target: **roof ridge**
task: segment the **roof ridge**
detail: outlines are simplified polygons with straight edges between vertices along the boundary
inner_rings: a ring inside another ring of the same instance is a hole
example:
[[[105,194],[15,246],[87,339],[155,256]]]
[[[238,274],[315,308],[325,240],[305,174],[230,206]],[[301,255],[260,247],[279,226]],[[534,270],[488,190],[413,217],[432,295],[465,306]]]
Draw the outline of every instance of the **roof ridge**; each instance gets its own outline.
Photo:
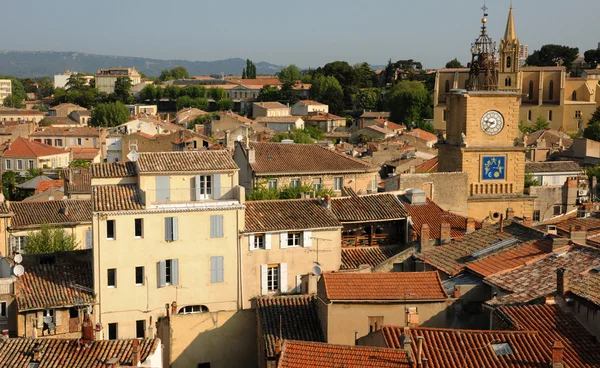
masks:
[[[429,331],[434,331],[454,333],[479,333],[491,334],[496,333],[519,334],[539,334],[539,331],[533,330],[483,330],[461,329],[451,328],[429,327],[423,327],[419,326],[409,328],[409,330],[420,331],[424,330]],[[382,329],[386,328],[391,329],[403,329],[407,326],[391,325],[383,325],[379,327]]]

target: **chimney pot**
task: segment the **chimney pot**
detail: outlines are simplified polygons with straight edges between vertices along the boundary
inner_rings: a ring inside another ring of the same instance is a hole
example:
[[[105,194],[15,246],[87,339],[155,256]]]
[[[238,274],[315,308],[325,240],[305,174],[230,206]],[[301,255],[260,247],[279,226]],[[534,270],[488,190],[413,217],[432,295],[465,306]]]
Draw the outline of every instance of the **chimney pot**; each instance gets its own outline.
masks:
[[[507,208],[507,209],[506,213],[507,211],[506,218],[508,219],[512,219],[514,217],[515,213],[513,208]]]
[[[563,360],[564,350],[564,346],[561,341],[557,340],[554,344],[552,348],[552,367],[555,368],[564,367]]]
[[[468,217],[467,219],[466,228],[466,233],[471,233],[475,231],[475,221],[472,217]]]
[[[174,300],[171,304],[171,314],[175,315],[176,313],[177,315],[177,302],[175,301]]]
[[[138,366],[140,362],[139,339],[136,339],[134,340],[133,341],[133,345],[132,350],[133,360],[132,365],[134,366]]]
[[[428,224],[424,224],[421,226],[420,243],[420,252],[422,253],[428,249],[430,245],[430,228]]]
[[[532,220],[531,216],[524,216],[523,221],[523,225],[527,227],[531,227],[532,221]]]
[[[568,271],[564,268],[559,268],[556,270],[557,290],[557,295],[560,297],[564,296],[567,291],[569,290],[568,275]]]
[[[440,227],[440,243],[443,244],[448,243],[451,239],[451,227],[449,223],[445,222],[443,222]]]

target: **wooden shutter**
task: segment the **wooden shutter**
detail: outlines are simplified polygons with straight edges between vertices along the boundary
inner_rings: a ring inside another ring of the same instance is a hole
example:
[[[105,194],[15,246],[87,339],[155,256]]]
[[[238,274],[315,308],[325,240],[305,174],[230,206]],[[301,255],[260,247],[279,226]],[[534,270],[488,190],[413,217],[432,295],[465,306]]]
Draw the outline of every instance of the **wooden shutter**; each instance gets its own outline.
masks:
[[[222,256],[218,256],[217,259],[217,282],[224,282],[224,257]]]
[[[260,268],[261,272],[260,278],[261,282],[261,295],[267,295],[268,293],[268,285],[267,281],[268,275],[268,265],[266,264],[261,264]]]
[[[201,183],[200,179],[200,175],[196,175],[194,181],[195,196],[195,200],[197,201],[201,199],[201,188],[200,183]]]
[[[254,246],[255,236],[252,234],[251,233],[248,237],[249,246],[249,250],[254,250]]]
[[[214,256],[210,258],[211,265],[210,266],[210,271],[211,273],[210,278],[210,282],[212,283],[216,283],[217,277],[217,263],[216,256],[215,258]]]
[[[165,235],[164,237],[165,241],[172,241],[173,239],[173,225],[172,218],[170,217],[165,217],[164,221],[165,223]]]
[[[219,174],[215,174],[213,175],[212,186],[213,186],[212,191],[213,195],[213,199],[220,199],[221,197],[221,175]]]
[[[311,247],[312,245],[312,238],[311,240],[312,235],[312,231],[304,231],[303,234],[303,241],[302,246],[305,247]]]
[[[222,238],[223,236],[223,215],[211,215],[210,220],[210,237],[213,238]]]
[[[280,275],[280,283],[279,288],[281,293],[282,292],[283,293],[288,291],[287,276],[287,263],[280,263],[279,267]]]
[[[266,250],[270,250],[271,248],[271,234],[269,233],[265,233],[264,236],[265,244],[265,248]]]
[[[165,286],[166,284],[166,260],[162,260],[157,263],[158,287],[161,288]]]
[[[65,314],[65,310],[55,309],[54,312],[55,322],[56,326],[58,326],[62,325],[62,316],[64,312]],[[68,314],[68,311],[67,312]]]
[[[43,311],[38,311],[36,314],[36,327],[39,328],[43,328]]]
[[[155,176],[156,194],[156,202],[168,202],[170,199],[170,176]]]
[[[171,285],[178,285],[179,283],[179,277],[178,259],[172,259],[171,262]]]
[[[287,232],[284,232],[280,233],[280,248],[283,249],[287,248],[287,240],[288,234]]]
[[[171,218],[172,224],[172,240],[174,241],[178,240],[178,219],[177,217],[173,217]]]
[[[86,249],[92,249],[93,245],[93,231],[91,230],[87,230],[86,233]]]

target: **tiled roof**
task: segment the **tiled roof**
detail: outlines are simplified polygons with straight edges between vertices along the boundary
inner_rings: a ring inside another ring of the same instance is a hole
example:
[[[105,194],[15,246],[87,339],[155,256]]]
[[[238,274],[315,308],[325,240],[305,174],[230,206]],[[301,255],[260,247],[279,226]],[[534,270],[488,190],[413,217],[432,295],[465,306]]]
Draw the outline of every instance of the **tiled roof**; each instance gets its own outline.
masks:
[[[341,254],[341,270],[348,270],[357,269],[362,265],[367,264],[373,267],[378,265],[384,262],[390,258],[403,251],[405,247],[394,245],[389,246],[376,246],[354,247],[342,247]]]
[[[594,217],[587,217],[583,218],[579,217],[568,217],[558,221],[551,222],[556,225],[557,229],[564,234],[569,234],[573,226],[585,228],[589,236],[594,235],[600,230],[600,218]],[[545,231],[547,223],[537,227],[544,231]]]
[[[81,127],[46,127],[42,129],[35,131],[30,134],[31,137],[50,137],[58,136],[81,137],[99,137],[99,132],[97,128],[89,126],[83,126]]]
[[[45,116],[39,123],[39,126],[43,126],[64,125],[71,125],[76,126],[80,125],[80,122],[72,119],[68,117],[48,116]]]
[[[0,217],[1,217],[8,215],[13,213],[11,211],[8,207],[6,202],[2,201],[1,203],[0,201]]]
[[[371,125],[369,126],[368,126],[364,129],[369,129],[374,131],[380,133],[388,135],[394,135],[395,133],[395,132],[389,129],[381,127],[377,125]]]
[[[242,123],[249,124],[253,124],[254,122],[254,120],[252,120],[238,114],[236,114],[232,112],[220,112],[219,115],[221,117],[226,116],[234,119],[237,120]]]
[[[544,173],[567,172],[582,172],[582,168],[576,162],[570,161],[549,161],[545,162],[526,162],[525,170],[530,173]]]
[[[285,105],[278,102],[254,102],[254,105],[268,109],[288,109],[289,107]]]
[[[373,195],[354,196],[331,199],[331,209],[340,222],[345,222],[389,221],[405,218],[407,216],[407,212],[395,195],[391,194],[371,194]]]
[[[566,367],[600,367],[600,344],[579,322],[572,314],[564,311],[557,305],[526,305],[524,306],[500,307],[495,313],[518,330],[531,330],[538,331],[540,340],[544,342],[546,347],[550,348],[556,341],[561,341],[564,346],[564,362]]]
[[[36,194],[42,193],[48,191],[55,190],[64,186],[64,184],[63,180],[47,180],[40,182],[38,186],[35,191],[35,195]]]
[[[421,229],[424,224],[428,224],[429,228],[429,239],[440,239],[441,233],[441,227],[442,223],[446,223],[450,224],[451,230],[451,237],[454,239],[460,239],[464,237],[466,233],[467,218],[444,210],[428,198],[426,199],[427,203],[411,205],[404,197],[400,197],[405,207],[408,214],[411,218],[411,226],[415,233],[421,236]],[[474,221],[476,230],[482,227],[481,222]]]
[[[92,161],[97,157],[100,155],[100,150],[99,148],[85,147],[73,147],[69,149],[71,150],[72,158],[73,160],[80,159],[86,160],[88,161]]]
[[[366,111],[359,117],[362,118],[371,118],[375,119],[380,118],[389,118],[390,114],[390,112],[382,112],[370,111]]]
[[[65,189],[68,193],[91,193],[91,173],[89,169],[78,167],[73,168],[66,168],[63,170],[63,174]]]
[[[306,295],[289,295],[291,296],[260,297],[256,299],[258,322],[264,340],[267,357],[275,357],[275,348],[279,339],[289,339],[307,341],[324,342],[325,338],[317,314],[317,300],[316,296]]]
[[[410,131],[406,133],[409,134],[426,141],[436,141],[439,139],[438,138],[435,134],[422,130],[418,128],[415,128]]]
[[[9,208],[15,214],[11,221],[11,228],[16,228],[32,226],[35,227],[45,223],[52,225],[58,225],[67,223],[92,222],[92,208],[90,200],[73,199],[71,200],[56,200],[36,202],[9,202]]]
[[[319,113],[315,115],[311,115],[303,117],[303,120],[308,121],[318,121],[339,120],[346,120],[346,118],[342,117],[329,113],[319,112]]]
[[[28,190],[36,190],[41,182],[46,181],[51,181],[52,179],[44,175],[38,175],[29,180],[26,181],[20,184],[16,185],[17,188]]]
[[[326,295],[329,300],[405,300],[411,301],[443,299],[447,298],[439,276],[436,271],[430,272],[407,272],[385,273],[324,273],[322,277]]]
[[[558,131],[553,129],[544,129],[529,134],[524,137],[525,143],[528,146],[535,145],[539,139],[544,139],[547,147],[554,146],[558,146],[559,142],[562,142],[562,144],[565,148],[569,148],[572,145],[573,141],[570,136],[563,132]]]
[[[356,158],[330,150],[322,146],[310,144],[260,143],[250,143],[250,147],[255,150],[255,163],[251,165],[252,169],[259,174],[290,172],[306,173],[317,172],[328,173],[349,171],[356,172],[372,171],[378,169],[378,166]]]
[[[306,106],[328,106],[325,104],[321,103],[317,101],[311,100],[299,100],[298,103],[299,103]]]
[[[74,284],[88,288],[93,288],[93,271],[90,257],[90,262],[76,262],[39,265],[25,268],[25,273],[16,279],[15,284],[15,292],[19,312],[27,310],[33,310],[46,309],[60,307],[68,307],[82,303],[85,304],[90,304],[94,303],[94,294],[72,286]]]
[[[521,242],[525,242],[543,238],[543,233],[516,223],[509,221],[505,221],[505,225],[501,233],[499,224],[495,224],[465,235],[462,239],[445,244],[415,255],[419,259],[441,271],[451,276],[458,274],[463,270],[467,263],[474,261],[470,256],[473,252],[485,249],[498,241],[515,238]]]
[[[214,171],[227,170],[237,170],[239,169],[229,152],[222,150],[211,151],[194,151],[172,152],[145,152],[141,153],[137,163],[140,173],[182,172]]]
[[[262,232],[288,230],[331,228],[341,227],[341,225],[332,213],[325,208],[318,199],[292,199],[288,200],[279,200],[249,201],[245,203],[246,207],[245,222],[246,227],[245,232]]]
[[[406,128],[404,125],[393,123],[395,122],[388,121],[384,119],[376,119],[375,122],[377,126],[385,128],[392,130],[406,130]]]
[[[110,185],[92,186],[92,193],[93,209],[95,212],[116,211],[139,210],[144,209],[144,206],[137,190],[137,186],[134,184],[122,184],[120,185]]]
[[[485,277],[490,276],[501,271],[512,269],[516,267],[521,266],[537,258],[542,257],[552,252],[552,239],[543,239],[541,240],[535,240],[512,247],[498,254],[494,254],[490,256],[467,264],[466,268],[472,272]]]
[[[90,347],[81,346],[79,339],[40,338],[36,339],[26,338],[11,338],[0,344],[0,363],[1,367],[22,368],[31,368],[30,363],[34,362],[32,351],[36,345],[42,349],[40,359],[35,367],[42,368],[60,367],[65,368],[107,368],[106,360],[116,357],[121,366],[127,365],[131,366],[133,361],[133,340],[102,340],[94,341]],[[140,339],[139,343],[140,361],[145,362],[150,355],[155,355],[160,339]]]
[[[322,343],[286,340],[282,347],[282,352],[277,365],[278,368],[365,368],[409,368],[414,366],[409,359],[407,352],[402,350],[361,346],[338,345]]]
[[[415,173],[428,173],[437,172],[438,170],[438,166],[439,160],[437,156],[433,158],[424,162],[419,165],[415,166]]]
[[[61,108],[73,108],[83,110],[85,110],[85,108],[81,106],[71,103],[62,103],[60,104],[55,106],[49,109],[49,111],[55,110],[53,111],[55,111]]]
[[[298,116],[273,116],[271,117],[258,117],[254,120],[258,123],[294,123],[298,121],[303,119]]]
[[[0,108],[0,116],[5,115],[7,116],[12,115],[33,115],[31,116],[39,115],[43,115],[47,114],[38,110],[32,110],[12,109],[6,109]]]
[[[595,274],[589,274],[581,277],[580,279],[571,281],[569,285],[568,291],[575,295],[579,297],[587,300],[599,306],[600,306],[600,272]]]
[[[596,267],[600,267],[600,250],[583,246],[574,245],[567,250],[549,255],[541,259],[523,266],[516,269],[493,275],[485,279],[487,283],[494,285],[510,293],[487,302],[492,305],[506,305],[533,301],[555,293],[557,284],[556,277],[557,269],[562,268],[566,269],[568,280],[573,281],[578,280],[583,272]]]
[[[551,357],[551,346],[545,346],[538,333],[530,331],[490,331],[434,328],[412,328],[407,331],[411,339],[411,351],[414,360],[418,358],[418,337],[423,336],[422,350],[422,358],[428,358],[428,368],[482,367],[480,368],[511,367],[549,367],[548,363]],[[374,334],[381,334],[387,347],[394,349],[401,349],[404,327],[384,326]],[[492,344],[500,344],[508,343],[514,353],[499,356],[495,353]]]
[[[68,151],[61,149],[48,145],[28,140],[22,137],[18,137],[14,142],[10,143],[8,149],[4,151],[3,156],[6,157],[13,157],[17,158],[22,157],[28,158],[33,157],[41,157],[60,154],[68,153]]]
[[[90,167],[92,178],[110,178],[131,177],[136,176],[136,167],[135,162],[112,162],[110,163],[93,163]]]

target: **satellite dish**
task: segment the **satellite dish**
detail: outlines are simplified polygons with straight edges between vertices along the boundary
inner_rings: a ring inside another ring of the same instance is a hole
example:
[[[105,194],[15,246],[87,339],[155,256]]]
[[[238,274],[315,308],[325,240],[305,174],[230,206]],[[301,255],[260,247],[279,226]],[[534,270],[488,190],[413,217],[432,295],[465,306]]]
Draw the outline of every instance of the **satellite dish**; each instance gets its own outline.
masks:
[[[238,135],[237,137],[237,141],[240,142],[243,140],[243,136],[242,135]]]
[[[24,273],[24,267],[22,265],[18,264],[19,265],[15,265],[13,269],[13,272],[15,276],[22,276]]]
[[[23,258],[21,254],[17,253],[14,257],[14,259],[15,263],[20,264],[23,260]]]
[[[320,266],[319,265],[315,265],[312,270],[313,274],[317,276],[320,276],[322,274],[322,270]]]
[[[51,196],[47,199],[51,201],[55,199],[54,196]]]
[[[135,150],[132,150],[127,156],[127,157],[130,161],[134,162],[138,160],[140,156]]]

